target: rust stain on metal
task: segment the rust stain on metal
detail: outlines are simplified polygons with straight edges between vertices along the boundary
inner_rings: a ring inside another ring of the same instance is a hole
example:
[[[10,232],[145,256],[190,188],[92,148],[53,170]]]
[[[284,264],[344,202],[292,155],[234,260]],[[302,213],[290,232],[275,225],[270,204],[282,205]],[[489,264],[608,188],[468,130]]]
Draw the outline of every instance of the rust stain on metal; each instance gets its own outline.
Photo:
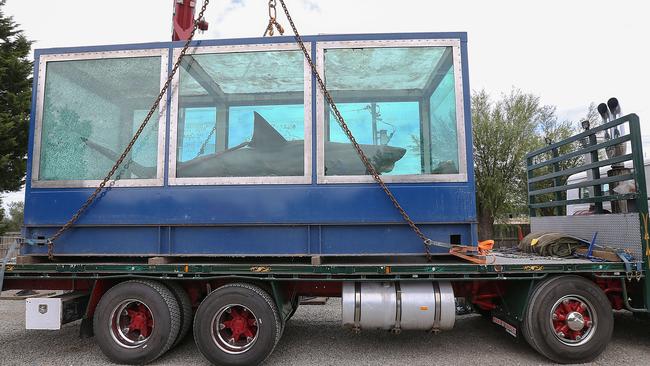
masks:
[[[266,266],[255,266],[250,268],[251,272],[255,272],[259,273],[270,272],[271,270],[271,268]]]
[[[526,271],[542,271],[544,268],[544,266],[542,265],[527,265],[522,268]]]

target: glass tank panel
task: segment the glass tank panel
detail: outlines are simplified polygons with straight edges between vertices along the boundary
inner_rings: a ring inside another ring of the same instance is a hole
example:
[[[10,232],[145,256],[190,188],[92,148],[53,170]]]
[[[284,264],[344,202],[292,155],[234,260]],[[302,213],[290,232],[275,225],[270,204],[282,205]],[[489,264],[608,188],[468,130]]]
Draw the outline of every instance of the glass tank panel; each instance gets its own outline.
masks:
[[[304,176],[304,61],[301,51],[257,51],[251,52],[203,54],[190,56],[180,69],[179,111],[178,120],[178,146],[176,168],[176,177],[249,177],[272,176]]]
[[[426,47],[325,49],[325,74],[327,86],[356,139],[379,173],[385,175],[440,174],[458,174],[458,156],[455,79],[453,69],[452,47]],[[368,174],[332,112],[327,108],[325,129],[325,175],[333,176],[360,175]]]
[[[42,122],[39,180],[95,180],[103,178],[123,151],[142,121],[160,91],[161,61],[159,56],[87,60],[49,61],[46,66],[44,100]],[[118,179],[155,178],[157,170],[158,136],[158,114],[155,113],[130,153],[130,157],[116,174]]]

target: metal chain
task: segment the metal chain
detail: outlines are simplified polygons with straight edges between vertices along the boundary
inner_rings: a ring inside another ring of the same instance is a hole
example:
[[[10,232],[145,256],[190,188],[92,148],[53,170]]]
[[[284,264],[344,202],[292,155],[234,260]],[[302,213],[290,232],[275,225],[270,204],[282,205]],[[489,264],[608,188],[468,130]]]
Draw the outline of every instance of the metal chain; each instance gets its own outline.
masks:
[[[145,118],[129,143],[111,169],[99,185],[71,218],[51,237],[47,240],[49,260],[53,258],[54,242],[77,221],[90,205],[94,202],[98,195],[103,189],[130,152],[136,141],[140,136],[150,119],[156,111],[170,86],[174,76],[180,66],[182,60],[186,53],[198,27],[199,20],[203,19],[204,13],[210,0],[204,0],[202,7],[194,23],[193,29],[183,47],[164,85]]]
[[[216,131],[216,123],[215,125],[211,130],[206,138],[200,147],[200,148],[195,158],[195,159],[199,157],[205,153],[205,148],[206,148],[209,141]]]
[[[284,0],[280,0],[281,5],[294,34],[296,40],[310,66],[312,72],[316,79],[319,86],[336,117],[338,123],[345,133],[368,171],[383,190],[396,209],[397,209],[404,220],[418,237],[423,241],[425,253],[427,260],[431,260],[430,248],[432,245],[449,248],[449,244],[431,240],[424,234],[400,204],[386,184],[381,178],[379,174],[359,145],[356,140],[338,109],[334,101],[309,54],[299,33],[289,13]]]
[[[268,4],[269,22],[263,36],[269,35],[270,36],[274,36],[274,28],[277,29],[281,36],[284,34],[284,29],[277,21],[276,0],[269,0]]]

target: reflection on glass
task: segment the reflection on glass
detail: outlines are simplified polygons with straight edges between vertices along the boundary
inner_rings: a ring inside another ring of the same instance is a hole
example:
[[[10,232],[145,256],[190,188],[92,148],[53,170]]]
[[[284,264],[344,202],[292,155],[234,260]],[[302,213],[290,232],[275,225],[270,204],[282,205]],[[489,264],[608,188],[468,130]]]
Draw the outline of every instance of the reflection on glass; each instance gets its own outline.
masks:
[[[216,107],[199,107],[197,108],[187,108],[181,109],[179,119],[179,131],[183,131],[181,138],[178,142],[178,159],[183,162],[191,160],[207,154],[216,153],[216,135],[215,131],[217,111]]]
[[[412,47],[408,48],[382,48],[328,49],[325,53],[325,71],[328,87],[351,131],[378,172],[385,175],[442,174],[458,174],[458,155],[455,83],[451,47]],[[333,113],[329,111],[326,115],[325,154],[325,174],[330,176],[341,175],[364,175],[368,173],[340,127]]]
[[[159,92],[160,84],[160,56],[110,59],[58,61],[47,63],[42,124],[39,180],[79,180],[102,179],[132,138]],[[155,113],[130,153],[130,159],[117,173],[117,178],[156,178],[158,140],[158,117]]]
[[[304,78],[302,54],[298,51],[268,51],[254,52],[191,55],[181,68],[178,125],[178,142],[176,177],[250,177],[273,176],[304,176]]]

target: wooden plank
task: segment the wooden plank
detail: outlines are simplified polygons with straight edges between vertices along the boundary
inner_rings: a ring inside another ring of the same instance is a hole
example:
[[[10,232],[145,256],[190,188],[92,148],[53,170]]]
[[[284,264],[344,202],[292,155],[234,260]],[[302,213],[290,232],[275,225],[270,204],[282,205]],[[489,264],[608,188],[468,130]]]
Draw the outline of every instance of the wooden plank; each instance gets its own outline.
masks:
[[[47,262],[47,258],[46,257],[36,256],[17,256],[16,259],[16,264],[20,265],[25,264],[38,264],[42,263]]]
[[[151,257],[147,259],[147,263],[150,265],[163,265],[170,264],[174,261],[172,257]]]
[[[622,261],[619,256],[615,253],[609,251],[601,250],[595,250],[595,248],[592,252],[592,256],[595,257],[603,259],[609,262],[620,262]],[[577,248],[575,253],[582,255],[586,255],[588,251],[588,248]]]

